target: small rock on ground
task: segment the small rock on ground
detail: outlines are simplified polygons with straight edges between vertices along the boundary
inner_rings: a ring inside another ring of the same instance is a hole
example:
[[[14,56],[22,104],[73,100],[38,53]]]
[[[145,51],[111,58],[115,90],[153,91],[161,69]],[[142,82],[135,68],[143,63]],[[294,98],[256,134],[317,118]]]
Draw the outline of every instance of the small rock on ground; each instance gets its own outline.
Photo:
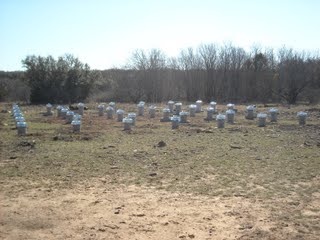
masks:
[[[157,147],[165,147],[167,145],[164,141],[160,141],[157,145]]]

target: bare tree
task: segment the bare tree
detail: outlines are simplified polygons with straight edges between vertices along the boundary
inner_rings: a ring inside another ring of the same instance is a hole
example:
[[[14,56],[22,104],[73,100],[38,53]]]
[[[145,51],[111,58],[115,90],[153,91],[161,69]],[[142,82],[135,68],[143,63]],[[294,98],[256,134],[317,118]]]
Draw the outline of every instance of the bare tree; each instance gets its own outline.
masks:
[[[130,68],[135,70],[136,76],[137,90],[135,91],[138,93],[138,97],[147,101],[154,102],[161,101],[163,93],[163,87],[161,83],[165,71],[166,65],[167,60],[165,54],[161,50],[157,49],[151,49],[150,51],[146,52],[140,49],[133,52],[133,53],[130,59],[129,66]]]
[[[206,72],[205,87],[205,97],[207,101],[209,101],[217,98],[217,72],[218,54],[219,54],[217,45],[213,44],[203,44],[201,45],[200,45],[198,50],[200,55],[201,56],[203,65]]]
[[[203,76],[202,67],[202,63],[201,58],[199,53],[195,51],[194,50],[193,48],[189,48],[186,50],[182,50],[180,53],[179,57],[179,61],[181,68],[184,72],[185,81],[186,99],[189,101],[193,101],[202,97],[203,93],[203,79],[201,75],[202,74]]]
[[[312,79],[308,71],[307,62],[308,57],[305,53],[301,52],[302,53],[295,52],[291,49],[281,48],[278,54],[279,59],[278,70],[278,79],[279,85],[278,92],[280,96],[290,104],[295,104],[299,95],[303,92],[303,90],[311,84]]]

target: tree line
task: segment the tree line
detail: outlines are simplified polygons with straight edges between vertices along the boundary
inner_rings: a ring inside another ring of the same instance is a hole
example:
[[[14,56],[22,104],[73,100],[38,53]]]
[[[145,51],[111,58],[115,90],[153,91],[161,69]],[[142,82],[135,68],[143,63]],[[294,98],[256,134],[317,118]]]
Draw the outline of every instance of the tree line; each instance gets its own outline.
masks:
[[[190,48],[182,50],[177,57],[169,57],[159,49],[144,50],[138,49],[131,54],[125,66],[116,69],[100,70],[91,70],[89,66],[70,54],[55,59],[51,56],[44,57],[38,56],[28,56],[22,61],[25,71],[10,79],[19,79],[24,89],[29,89],[23,95],[29,94],[29,98],[32,103],[61,102],[69,103],[88,100],[107,101],[137,102],[141,100],[149,102],[161,102],[169,100],[194,101],[201,99],[205,101],[232,102],[237,103],[260,102],[264,103],[273,102],[286,102],[294,105],[299,99],[312,103],[319,101],[320,91],[320,56],[316,53],[310,53],[283,47],[277,50],[255,46],[249,52],[230,43],[225,45],[209,44],[203,44],[196,48]],[[9,86],[10,78],[3,78],[4,74],[0,72],[0,100],[8,98],[11,89],[3,86]]]
[[[289,49],[284,47],[276,51],[272,49],[263,49],[259,47],[253,47],[249,52],[239,47],[228,44],[221,46],[214,44],[202,44],[197,49],[189,48],[181,51],[178,57],[168,58],[161,50],[153,49],[149,51],[136,50],[131,56],[125,69],[116,69],[107,71],[108,78],[112,80],[114,91],[114,98],[125,99],[129,101],[135,101],[142,99],[152,102],[158,102],[170,99],[180,99],[188,101],[195,101],[199,99],[207,101],[216,100],[220,102],[225,102],[229,101],[237,103],[256,102],[279,102],[283,101],[293,104],[300,100],[304,100],[312,103],[319,100],[320,90],[320,55]]]
[[[0,101],[19,101],[28,102],[30,97],[30,89],[28,85],[23,81],[23,77],[24,73],[21,71],[17,71],[11,72],[0,71]]]

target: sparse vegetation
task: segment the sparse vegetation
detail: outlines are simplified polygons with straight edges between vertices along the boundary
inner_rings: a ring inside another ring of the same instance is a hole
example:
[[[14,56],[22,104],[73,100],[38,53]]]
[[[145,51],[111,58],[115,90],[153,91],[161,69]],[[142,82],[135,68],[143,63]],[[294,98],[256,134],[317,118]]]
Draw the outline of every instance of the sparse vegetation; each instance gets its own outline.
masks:
[[[259,128],[256,121],[245,120],[244,115],[245,106],[239,106],[234,125],[228,125],[223,129],[217,129],[215,121],[208,123],[203,120],[205,113],[201,113],[190,119],[191,123],[182,126],[177,130],[171,130],[170,123],[160,123],[159,118],[138,117],[137,126],[130,132],[122,131],[122,124],[104,117],[98,117],[96,106],[91,105],[85,115],[81,134],[73,134],[70,126],[54,116],[42,117],[43,106],[22,106],[29,123],[28,136],[18,137],[9,113],[0,113],[1,158],[0,163],[1,199],[11,206],[8,201],[17,197],[25,197],[30,193],[36,194],[28,208],[46,199],[55,199],[54,195],[64,191],[74,192],[66,199],[73,199],[65,209],[70,215],[72,206],[77,207],[77,194],[87,200],[82,194],[91,193],[91,189],[97,193],[91,201],[104,201],[109,199],[104,206],[108,208],[114,204],[125,203],[128,208],[132,207],[129,197],[139,201],[149,196],[142,188],[154,189],[152,196],[159,198],[158,192],[170,203],[173,195],[179,203],[194,204],[187,199],[195,196],[194,203],[198,203],[196,209],[186,209],[181,206],[186,212],[185,216],[175,217],[170,212],[166,218],[180,222],[189,221],[188,214],[201,214],[202,218],[207,218],[206,214],[216,214],[220,217],[228,217],[228,222],[237,221],[235,225],[223,226],[233,239],[261,238],[266,239],[315,239],[319,236],[320,168],[320,122],[319,107],[296,106],[289,109],[281,107],[279,123],[268,123],[267,127]],[[155,229],[162,231],[166,228],[145,203],[138,208],[133,208],[128,215],[117,214],[117,220],[113,220],[113,209],[101,216],[106,221],[119,227],[121,220],[126,222],[123,226],[131,222],[130,213],[145,217],[141,225],[146,226],[152,222],[149,233],[140,232],[137,236],[148,238],[155,237],[158,231],[151,231]],[[218,235],[222,228],[218,225],[218,219],[201,223],[202,219],[196,218],[196,236],[210,238],[210,222],[217,228],[212,232]],[[307,126],[298,126],[296,114],[300,109],[309,112]],[[226,206],[220,207],[226,212],[220,214],[218,209],[208,207],[205,203],[217,199]],[[118,231],[105,230],[111,240],[121,233],[121,227]],[[82,226],[88,234],[95,231],[84,223],[79,223],[74,229]],[[5,205],[1,205],[2,210],[12,218],[11,210]],[[139,220],[133,222],[128,228],[137,231]],[[134,110],[137,106],[117,104],[127,110]],[[112,197],[117,190],[123,191],[120,200]],[[1,234],[6,234],[4,230],[8,223],[0,224]],[[54,227],[46,226],[40,229],[43,234]],[[165,209],[167,204],[159,202],[156,206]],[[125,192],[135,186],[134,195]],[[93,220],[88,212],[86,218],[92,220],[96,225],[98,220]],[[261,112],[267,110],[262,106],[257,106]],[[102,191],[107,191],[112,194],[103,195]],[[42,193],[42,189],[49,189],[46,193]],[[238,208],[241,202],[244,208]],[[77,215],[71,218],[77,220]]]

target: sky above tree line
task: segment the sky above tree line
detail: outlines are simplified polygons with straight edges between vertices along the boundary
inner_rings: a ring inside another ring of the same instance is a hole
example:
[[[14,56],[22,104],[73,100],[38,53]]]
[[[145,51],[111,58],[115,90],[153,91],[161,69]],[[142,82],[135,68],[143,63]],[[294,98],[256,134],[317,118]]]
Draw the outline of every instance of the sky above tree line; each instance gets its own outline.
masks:
[[[222,45],[227,42],[231,42],[236,46],[249,50],[254,45],[258,44],[264,47],[271,47],[276,49],[284,46],[298,50],[317,51],[320,47],[320,1],[315,0],[149,0],[5,0],[0,0],[0,70],[8,71],[23,70],[21,62],[27,55],[39,55],[44,56],[51,55],[55,57],[70,53],[77,57],[83,62],[88,63],[92,69],[106,69],[114,67],[122,67],[127,61],[133,51],[137,49],[146,49],[157,48],[163,50],[169,57],[178,55],[182,49],[208,43],[217,43]]]

